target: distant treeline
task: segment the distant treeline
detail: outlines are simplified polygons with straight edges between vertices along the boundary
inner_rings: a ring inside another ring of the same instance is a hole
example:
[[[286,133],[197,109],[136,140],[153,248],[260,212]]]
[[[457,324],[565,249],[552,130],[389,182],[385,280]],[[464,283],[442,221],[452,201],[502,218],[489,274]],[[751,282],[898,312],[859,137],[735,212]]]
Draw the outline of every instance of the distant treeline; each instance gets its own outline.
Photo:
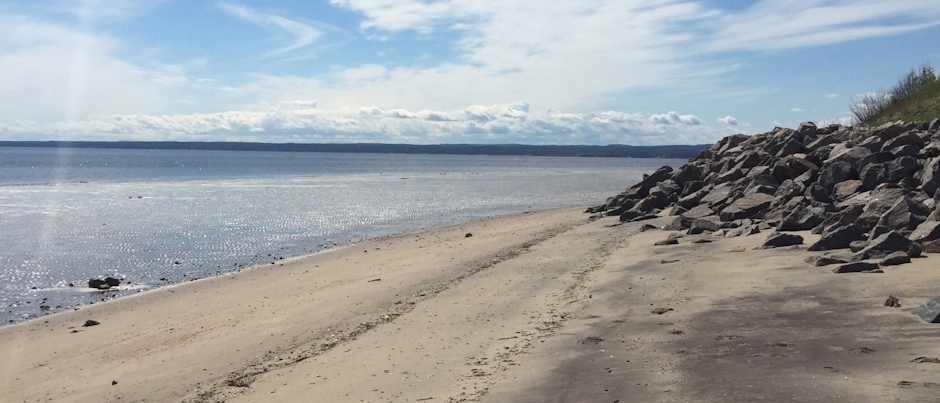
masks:
[[[473,155],[516,155],[539,156],[622,157],[641,158],[693,158],[708,145],[681,145],[647,146],[612,145],[599,146],[589,145],[539,145],[505,144],[484,145],[478,144],[449,144],[427,145],[367,143],[343,144],[267,143],[229,142],[152,142],[130,141],[104,142],[80,141],[73,142],[57,141],[0,141],[0,147],[99,148],[122,149],[204,150],[253,151],[306,152],[361,153],[434,154]]]

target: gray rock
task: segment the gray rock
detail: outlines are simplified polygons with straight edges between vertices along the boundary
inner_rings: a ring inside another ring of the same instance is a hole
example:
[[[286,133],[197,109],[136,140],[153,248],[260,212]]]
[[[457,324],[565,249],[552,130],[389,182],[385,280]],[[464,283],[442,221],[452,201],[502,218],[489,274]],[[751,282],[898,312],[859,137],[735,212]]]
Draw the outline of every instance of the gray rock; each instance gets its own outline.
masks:
[[[722,228],[719,223],[705,219],[695,219],[692,223],[687,234],[694,235],[703,233],[707,231],[712,232],[717,231]]]
[[[730,229],[725,230],[724,238],[727,238],[745,236],[761,233],[758,225],[749,225],[747,226],[743,226],[738,228]]]
[[[844,181],[857,178],[857,174],[853,165],[851,162],[843,161],[837,161],[822,169],[819,175],[818,181],[817,183],[826,189],[831,191],[836,184]]]
[[[935,194],[940,187],[940,157],[935,157],[929,161],[919,174],[923,190],[926,194],[931,195]]]
[[[104,279],[104,282],[111,287],[115,287],[120,285],[120,280],[117,279],[112,277],[108,277]]]
[[[860,251],[867,247],[870,243],[870,241],[866,240],[858,240],[860,241],[856,241],[850,242],[849,248],[853,253],[856,252]]]
[[[633,219],[637,217],[639,217],[645,215],[641,212],[633,210],[629,210],[622,213],[619,218],[619,221],[624,222],[628,222]]]
[[[864,240],[864,234],[859,230],[857,226],[853,224],[849,224],[838,228],[832,231],[823,234],[819,241],[815,243],[808,248],[809,251],[819,251],[839,249],[849,248],[852,242],[857,241]]]
[[[906,252],[899,251],[890,254],[883,258],[879,263],[880,266],[891,266],[905,264],[911,262],[911,259]]]
[[[840,182],[834,185],[832,193],[832,198],[836,200],[841,201],[847,199],[858,192],[864,186],[864,182],[861,180],[849,180]]]
[[[833,270],[834,273],[852,273],[873,272],[878,269],[879,269],[879,265],[875,263],[865,262],[854,262],[852,263],[843,264]]]
[[[845,260],[829,255],[815,255],[806,258],[805,262],[811,265],[819,267],[836,264],[849,263]]]
[[[895,231],[890,231],[871,241],[869,245],[863,249],[854,254],[851,261],[858,261],[870,259],[878,259],[883,258],[894,252],[902,251],[913,257],[919,257],[922,250],[921,246]]]
[[[683,217],[691,219],[696,219],[705,217],[710,216],[715,214],[713,210],[708,207],[704,205],[699,205],[681,214],[682,218]]]
[[[901,307],[900,303],[898,298],[892,295],[889,295],[889,296],[886,301],[885,300],[884,306],[897,308]]]
[[[778,231],[793,231],[810,230],[824,221],[825,217],[825,213],[821,208],[812,207],[798,206],[789,214],[784,217],[778,228]]]
[[[665,240],[655,242],[654,245],[656,246],[675,245],[679,243],[677,239],[673,238],[670,237]]]
[[[99,289],[103,289],[106,285],[109,289],[110,288],[104,280],[98,279],[90,279],[88,282],[88,287],[90,288]]]
[[[681,215],[676,217],[668,224],[663,227],[664,230],[673,231],[683,231],[689,229],[694,219],[687,218]]]
[[[761,248],[766,249],[790,246],[803,244],[803,237],[798,235],[779,232],[773,232],[767,238]]]
[[[909,237],[912,241],[919,242],[925,242],[940,239],[940,221],[926,221],[917,226]]]
[[[776,197],[771,195],[760,193],[757,193],[737,199],[719,213],[719,218],[723,221],[731,221],[740,219],[753,217],[770,206]]]
[[[940,239],[936,240],[923,242],[922,246],[924,247],[922,252],[931,253],[940,253]]]
[[[879,185],[886,182],[887,178],[887,172],[885,168],[882,164],[870,164],[862,169],[860,173],[860,179],[863,183],[863,189],[873,189]]]
[[[923,320],[929,323],[940,323],[940,297],[932,297],[927,300],[921,305],[918,308],[915,313]]]

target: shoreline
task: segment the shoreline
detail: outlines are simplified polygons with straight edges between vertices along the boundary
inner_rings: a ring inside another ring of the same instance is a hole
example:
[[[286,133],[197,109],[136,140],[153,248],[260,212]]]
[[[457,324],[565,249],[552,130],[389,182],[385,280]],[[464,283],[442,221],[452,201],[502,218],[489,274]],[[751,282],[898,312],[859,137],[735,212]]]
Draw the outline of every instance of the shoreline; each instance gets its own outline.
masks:
[[[937,331],[911,313],[935,289],[937,256],[929,256],[879,274],[840,274],[804,263],[805,247],[756,250],[768,233],[736,238],[686,234],[678,245],[652,246],[670,232],[644,229],[641,223],[620,223],[615,216],[590,221],[581,209],[569,208],[484,219],[404,235],[374,239],[271,266],[172,286],[0,328],[0,394],[14,401],[182,401],[186,402],[429,401],[461,402],[628,401],[640,398],[655,402],[690,401],[933,401],[938,380],[930,364],[910,362],[917,357],[940,357]],[[901,309],[880,306],[889,293],[900,298]],[[661,227],[670,219],[664,217],[645,222]],[[819,236],[803,232],[807,245]],[[81,327],[90,318],[100,325]]]

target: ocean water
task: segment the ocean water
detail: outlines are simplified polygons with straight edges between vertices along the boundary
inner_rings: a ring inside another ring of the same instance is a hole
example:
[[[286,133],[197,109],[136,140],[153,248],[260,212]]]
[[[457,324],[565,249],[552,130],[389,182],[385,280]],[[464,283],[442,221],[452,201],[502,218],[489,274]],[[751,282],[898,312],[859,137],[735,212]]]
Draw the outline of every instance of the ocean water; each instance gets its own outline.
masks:
[[[402,233],[479,218],[551,208],[597,204],[662,165],[680,166],[684,160],[543,157],[365,154],[97,149],[0,148],[0,323],[11,323],[164,285],[206,277],[328,249],[365,238]],[[89,278],[119,277],[125,283],[119,290],[97,291],[86,287]]]

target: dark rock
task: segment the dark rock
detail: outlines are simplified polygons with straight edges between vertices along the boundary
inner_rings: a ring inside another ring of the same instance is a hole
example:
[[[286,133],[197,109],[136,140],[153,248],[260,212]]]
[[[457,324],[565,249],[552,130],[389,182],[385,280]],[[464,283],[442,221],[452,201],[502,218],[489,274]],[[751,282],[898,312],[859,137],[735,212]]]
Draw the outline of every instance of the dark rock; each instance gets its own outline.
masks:
[[[701,244],[714,242],[712,240],[708,239],[700,238],[702,239],[698,239],[691,242],[695,244]]]
[[[682,217],[693,219],[701,218],[709,216],[714,215],[714,211],[708,207],[704,205],[699,205],[681,214]]]
[[[940,253],[940,238],[939,240],[927,241],[922,243],[923,251],[921,252],[932,253]]]
[[[895,231],[891,231],[872,240],[868,246],[854,254],[851,261],[859,261],[869,259],[879,259],[885,257],[894,252],[902,251],[913,257],[919,257],[922,250],[920,245],[912,241]]]
[[[845,161],[837,161],[822,170],[819,175],[818,184],[824,188],[831,191],[837,183],[852,179],[856,179],[857,175],[852,163]]]
[[[110,287],[104,280],[98,279],[90,279],[88,282],[88,287],[91,288],[100,289],[105,286],[108,286],[109,289]]]
[[[115,287],[120,285],[120,280],[117,279],[112,277],[108,277],[104,279],[105,283],[111,287]]]
[[[701,199],[699,203],[714,208],[714,206],[724,203],[729,196],[731,191],[731,184],[725,183],[715,187],[703,197]]]
[[[879,152],[884,144],[884,140],[877,136],[871,136],[862,141],[862,142],[859,146],[867,149],[872,152]]]
[[[693,219],[682,216],[675,217],[671,222],[663,227],[664,230],[673,231],[683,231],[689,229],[693,221]]]
[[[628,222],[633,219],[644,215],[644,214],[638,211],[633,210],[629,210],[622,213],[619,218],[619,221],[624,222]]]
[[[659,218],[659,216],[655,214],[645,214],[647,215],[643,215],[630,219],[629,222],[639,222]]]
[[[825,217],[825,213],[821,208],[812,207],[798,206],[789,214],[784,217],[778,228],[778,231],[793,231],[810,230],[824,221]]]
[[[906,192],[902,189],[880,187],[871,192],[870,201],[865,205],[865,210],[856,221],[856,223],[861,231],[868,232],[872,230],[877,224],[883,215],[897,203],[898,199],[906,197]]]
[[[852,263],[843,264],[833,270],[834,273],[851,273],[872,272],[875,270],[879,269],[879,265],[875,263],[865,262],[854,262]]]
[[[654,245],[656,246],[675,245],[679,243],[677,239],[671,237],[664,240],[655,242]]]
[[[857,226],[853,224],[849,224],[838,228],[832,231],[823,234],[819,241],[815,243],[808,248],[809,251],[821,251],[828,250],[849,248],[851,243],[855,241],[859,241],[864,239],[864,234],[859,230]]]
[[[100,324],[100,322],[93,320],[86,320],[86,322],[81,326],[86,327],[88,327],[95,326]]]
[[[932,297],[919,306],[915,313],[923,320],[929,323],[940,323],[940,297]]]
[[[865,240],[861,240],[857,241],[854,241],[849,243],[849,249],[854,253],[860,251],[869,246],[870,242],[871,241]]]
[[[836,264],[840,264],[847,263],[847,261],[830,255],[816,255],[805,258],[805,262],[818,267]]]
[[[761,248],[765,249],[790,246],[803,244],[803,239],[800,235],[782,233],[780,232],[773,232],[767,238]]]
[[[740,219],[753,217],[762,211],[768,208],[775,198],[774,196],[761,193],[757,193],[737,199],[719,213],[719,218],[723,221],[731,221]]]
[[[929,161],[919,174],[920,180],[922,184],[922,188],[925,193],[929,195],[935,194],[940,187],[940,157],[935,157]]]
[[[926,221],[917,226],[909,237],[912,241],[919,242],[926,242],[940,239],[940,221]]]
[[[707,231],[712,232],[716,231],[720,229],[720,224],[706,219],[695,219],[692,223],[687,234],[694,235],[703,233]]]
[[[911,259],[906,252],[899,251],[890,254],[883,258],[879,263],[880,266],[891,266],[905,264],[911,262]]]
[[[740,169],[732,169],[718,176],[715,181],[716,184],[720,184],[728,182],[737,181],[745,176],[744,172]]]
[[[913,145],[904,145],[889,150],[888,152],[897,158],[902,157],[913,157],[917,156],[921,148],[917,146]]]
[[[784,143],[780,149],[776,154],[776,157],[780,158],[791,155],[801,152],[804,148],[803,144],[799,142],[794,139],[790,139]]]
[[[912,200],[906,197],[901,197],[880,217],[876,224],[876,227],[881,226],[894,230],[913,230],[920,224],[926,220],[927,216],[930,212],[923,204]]]
[[[888,180],[888,173],[885,169],[884,165],[880,164],[868,164],[859,174],[859,176],[865,189],[873,189]]]
[[[791,179],[787,179],[781,183],[774,195],[788,200],[794,197],[803,193],[805,189],[805,187],[795,182]]]
[[[884,306],[889,307],[893,307],[897,308],[901,307],[899,300],[896,296],[889,295],[888,299],[885,301]]]
[[[674,171],[672,178],[675,182],[685,187],[689,182],[698,181],[702,178],[702,173],[701,169],[697,166],[692,164],[686,164]]]
[[[908,145],[919,148],[923,147],[926,144],[923,140],[912,132],[906,132],[886,141],[881,151],[885,151],[897,148],[903,146]]]
[[[829,191],[817,184],[814,183],[807,187],[804,196],[814,201],[824,203],[831,203],[831,197]]]
[[[807,145],[806,148],[811,152],[823,147],[834,144],[840,142],[835,136],[831,135],[825,135],[819,137],[815,140]]]

